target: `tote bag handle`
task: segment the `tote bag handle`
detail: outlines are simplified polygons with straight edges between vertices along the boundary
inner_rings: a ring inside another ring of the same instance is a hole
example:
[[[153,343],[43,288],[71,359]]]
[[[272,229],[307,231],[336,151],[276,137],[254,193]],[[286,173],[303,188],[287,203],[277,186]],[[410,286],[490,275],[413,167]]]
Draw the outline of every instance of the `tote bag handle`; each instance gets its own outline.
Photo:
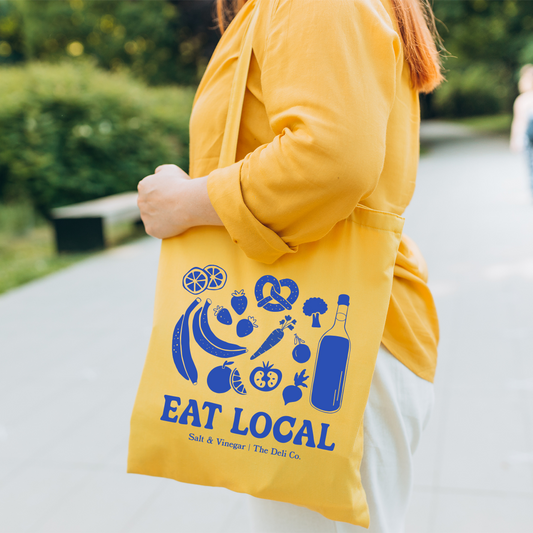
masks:
[[[258,11],[259,0],[258,0],[255,6],[251,21],[246,31],[244,40],[237,63],[231,90],[228,110],[218,168],[224,168],[236,162],[236,153],[243,105],[252,51],[252,45],[254,30],[258,16],[259,10]]]

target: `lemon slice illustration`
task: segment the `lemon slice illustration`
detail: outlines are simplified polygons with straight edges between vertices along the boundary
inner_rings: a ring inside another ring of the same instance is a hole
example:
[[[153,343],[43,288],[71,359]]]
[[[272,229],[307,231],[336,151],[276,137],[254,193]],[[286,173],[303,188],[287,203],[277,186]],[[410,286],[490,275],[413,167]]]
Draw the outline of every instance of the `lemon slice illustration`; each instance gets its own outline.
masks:
[[[198,267],[194,267],[186,273],[183,279],[183,285],[186,290],[195,295],[200,293],[207,289],[209,280],[209,275],[202,269]]]
[[[218,290],[222,289],[225,285],[227,280],[227,275],[225,271],[221,268],[215,265],[207,265],[203,270],[207,273],[208,277],[208,281],[207,290]]]
[[[230,378],[230,382],[232,387],[238,394],[242,395],[246,395],[248,393],[247,392],[244,386],[238,370],[234,368],[231,374]]]

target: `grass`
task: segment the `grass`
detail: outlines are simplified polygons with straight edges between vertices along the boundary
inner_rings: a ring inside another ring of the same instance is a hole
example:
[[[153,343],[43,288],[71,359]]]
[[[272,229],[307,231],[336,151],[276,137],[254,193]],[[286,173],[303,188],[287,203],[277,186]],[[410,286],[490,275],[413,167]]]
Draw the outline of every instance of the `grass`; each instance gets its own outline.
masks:
[[[56,271],[84,258],[88,254],[80,254],[65,256],[58,256],[55,252],[53,229],[48,223],[36,216],[30,206],[26,204],[13,204],[9,205],[0,205],[0,294],[25,283]]]
[[[0,204],[0,294],[33,280],[40,278],[71,265],[96,253],[57,254],[55,250],[54,233],[52,225],[48,222],[36,216],[31,207],[26,204],[18,204],[6,205]],[[112,236],[109,245],[115,245],[128,242],[145,234],[142,227],[136,228],[132,233],[131,226],[127,228],[120,227]]]
[[[472,128],[480,133],[497,134],[510,134],[512,119],[512,114],[501,114],[499,115],[482,116],[456,119],[451,120],[454,122]]]

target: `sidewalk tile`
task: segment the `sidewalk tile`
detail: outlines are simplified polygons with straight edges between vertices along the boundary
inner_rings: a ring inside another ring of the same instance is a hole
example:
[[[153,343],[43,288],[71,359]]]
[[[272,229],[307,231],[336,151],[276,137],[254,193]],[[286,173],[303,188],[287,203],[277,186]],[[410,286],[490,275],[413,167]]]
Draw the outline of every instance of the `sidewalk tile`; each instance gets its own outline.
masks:
[[[132,520],[123,533],[175,533],[179,531],[185,533],[250,533],[250,521],[247,502],[249,496],[235,493],[226,489],[183,484],[167,480],[159,490],[157,494]]]
[[[465,391],[461,389],[455,389],[450,399],[450,410],[448,416],[438,487],[451,488],[508,491],[533,496],[533,484],[530,472],[524,469],[506,468],[505,459],[509,454],[528,451],[522,409],[518,398],[496,389],[491,392],[483,391]]]
[[[87,473],[82,471],[60,469],[55,466],[46,467],[33,465],[28,465],[0,488],[0,531],[7,533],[24,533],[35,529],[47,515],[71,494],[79,485],[84,483]]]
[[[439,494],[437,500],[434,525],[431,533],[530,533],[533,529],[533,497],[502,496],[481,494],[467,494],[458,492],[454,494]]]

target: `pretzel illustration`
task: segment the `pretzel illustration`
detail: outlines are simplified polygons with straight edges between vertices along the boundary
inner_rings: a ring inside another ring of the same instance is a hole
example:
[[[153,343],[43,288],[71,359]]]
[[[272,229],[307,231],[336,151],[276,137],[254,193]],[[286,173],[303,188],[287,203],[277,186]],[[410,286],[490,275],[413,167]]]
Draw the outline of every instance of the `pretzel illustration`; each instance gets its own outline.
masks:
[[[255,295],[258,307],[262,307],[266,310],[272,312],[279,312],[292,309],[292,305],[297,299],[299,295],[299,289],[296,283],[292,280],[287,278],[280,280],[271,275],[265,275],[258,280],[255,287]],[[288,297],[284,298],[281,294],[282,287],[289,287],[290,293]],[[264,291],[264,287],[269,283],[271,286],[269,295],[265,296]]]

